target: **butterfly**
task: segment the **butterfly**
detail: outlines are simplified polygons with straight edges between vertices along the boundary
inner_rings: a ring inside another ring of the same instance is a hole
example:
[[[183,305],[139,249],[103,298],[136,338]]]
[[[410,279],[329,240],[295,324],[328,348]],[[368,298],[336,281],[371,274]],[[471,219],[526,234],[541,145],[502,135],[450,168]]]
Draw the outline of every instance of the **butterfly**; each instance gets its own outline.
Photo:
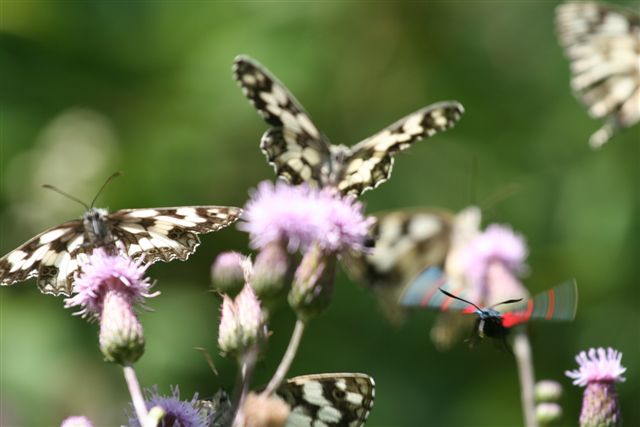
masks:
[[[511,328],[531,320],[564,321],[570,321],[574,319],[576,314],[578,298],[576,281],[569,281],[550,289],[531,298],[518,298],[505,300],[486,308],[481,307],[473,302],[445,290],[447,280],[443,272],[436,267],[431,267],[424,270],[413,283],[408,286],[400,300],[401,305],[408,307],[427,307],[443,311],[454,311],[466,313],[472,313],[476,315],[476,322],[470,340],[473,345],[480,338],[489,337],[504,341]],[[499,306],[510,305],[509,310],[504,312],[497,310]]]
[[[71,296],[76,273],[95,247],[102,247],[112,252],[118,251],[134,259],[140,259],[149,264],[159,261],[167,262],[176,259],[185,260],[193,253],[200,242],[198,235],[219,230],[233,223],[240,217],[242,210],[236,207],[216,206],[194,206],[119,210],[111,213],[105,209],[92,207],[81,202],[87,209],[81,219],[68,221],[38,234],[0,259],[0,285],[6,286],[37,276],[37,286],[44,294]]]
[[[406,314],[397,303],[404,288],[410,282],[427,266],[443,266],[450,248],[451,238],[455,224],[455,216],[452,212],[442,209],[419,208],[392,211],[375,214],[376,222],[370,231],[374,244],[369,252],[351,252],[343,256],[344,264],[351,278],[369,290],[376,296],[383,313],[392,323],[399,324],[404,320]]]
[[[291,410],[285,427],[359,427],[364,425],[373,405],[375,394],[375,384],[373,378],[365,374],[355,373],[326,373],[299,376],[288,379],[277,389],[276,394],[288,404]],[[207,419],[216,421],[207,424],[213,427],[225,427],[229,425],[232,419],[232,406],[225,392],[218,392],[211,401],[203,400],[198,402],[199,409],[204,412]]]
[[[235,58],[234,74],[245,95],[271,127],[262,137],[260,146],[278,176],[294,185],[305,183],[318,187],[334,187],[344,194],[358,195],[385,182],[390,176],[395,154],[408,148],[412,143],[450,128],[460,119],[464,109],[460,103],[453,101],[440,102],[421,109],[403,118],[381,131],[351,147],[330,144],[329,140],[319,131],[303,108],[286,87],[257,62],[245,56]]]
[[[600,119],[606,118],[605,124],[590,137],[590,145],[594,148],[598,148],[608,141],[618,130],[634,126],[640,119],[640,15],[636,12],[593,2],[570,2],[559,5],[556,10],[556,28],[559,39],[571,64],[571,87],[588,110],[590,116]]]

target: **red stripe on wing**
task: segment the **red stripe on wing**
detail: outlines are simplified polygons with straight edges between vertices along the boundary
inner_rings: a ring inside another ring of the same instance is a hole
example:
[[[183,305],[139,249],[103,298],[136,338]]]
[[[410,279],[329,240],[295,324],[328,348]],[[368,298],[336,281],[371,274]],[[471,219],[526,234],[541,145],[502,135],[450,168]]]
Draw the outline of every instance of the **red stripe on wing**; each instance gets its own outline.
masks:
[[[548,296],[548,307],[547,312],[544,319],[551,320],[555,309],[555,293],[553,289],[550,289],[547,294]]]
[[[428,306],[429,303],[435,294],[435,293],[439,291],[439,286],[433,286],[425,295],[421,301],[420,306],[423,307]]]
[[[509,328],[528,321],[532,315],[534,306],[533,300],[527,300],[527,307],[526,311],[522,312],[507,312],[502,315],[502,323],[504,327]]]

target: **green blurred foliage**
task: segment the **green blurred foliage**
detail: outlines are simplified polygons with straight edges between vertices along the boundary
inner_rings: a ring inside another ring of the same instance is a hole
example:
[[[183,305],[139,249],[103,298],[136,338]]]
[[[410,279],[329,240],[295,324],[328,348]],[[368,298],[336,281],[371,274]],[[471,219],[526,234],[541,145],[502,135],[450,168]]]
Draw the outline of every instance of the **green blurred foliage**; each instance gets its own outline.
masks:
[[[59,2],[3,0],[0,4],[1,128],[1,246],[3,254],[44,228],[81,215],[82,207],[38,187],[46,181],[89,201],[104,178],[117,169],[126,173],[107,189],[98,204],[116,208],[192,204],[244,205],[250,188],[274,175],[257,147],[265,127],[234,83],[230,69],[235,54],[249,54],[269,67],[301,100],[320,128],[337,143],[353,144],[415,109],[443,99],[462,101],[467,113],[455,129],[417,145],[397,160],[392,180],[365,195],[368,212],[414,206],[439,206],[457,210],[515,185],[517,193],[484,211],[485,222],[507,222],[527,237],[530,249],[528,285],[533,293],[575,276],[580,290],[578,317],[574,323],[530,326],[538,379],[553,378],[565,384],[564,425],[576,425],[581,393],[562,373],[575,367],[574,354],[591,346],[612,346],[622,351],[627,380],[619,388],[626,425],[639,425],[640,322],[638,289],[640,242],[640,151],[638,127],[618,136],[597,153],[590,150],[586,139],[598,127],[569,92],[568,67],[553,33],[553,2]],[[434,313],[418,312],[403,328],[395,329],[382,319],[371,296],[340,274],[332,307],[310,325],[291,374],[338,371],[363,371],[377,379],[377,399],[368,426],[521,426],[521,415],[516,368],[511,356],[487,344],[470,351],[463,343],[448,353],[437,353],[427,337]],[[125,423],[126,391],[119,368],[102,363],[97,346],[97,326],[72,317],[59,299],[39,294],[32,281],[0,291],[0,381],[2,425],[57,425],[69,414],[86,414],[100,427]],[[218,299],[208,290],[209,266],[216,254],[229,248],[247,252],[247,236],[232,228],[204,237],[199,251],[186,263],[157,264],[149,271],[162,295],[149,302],[154,311],[141,313],[149,347],[138,365],[141,383],[166,391],[177,382],[186,398],[196,391],[208,397],[220,386],[231,387],[236,366],[216,354]],[[294,319],[285,309],[273,319],[268,358],[257,367],[256,384],[268,380],[284,350]],[[201,346],[213,353],[220,375],[215,377],[196,348]]]

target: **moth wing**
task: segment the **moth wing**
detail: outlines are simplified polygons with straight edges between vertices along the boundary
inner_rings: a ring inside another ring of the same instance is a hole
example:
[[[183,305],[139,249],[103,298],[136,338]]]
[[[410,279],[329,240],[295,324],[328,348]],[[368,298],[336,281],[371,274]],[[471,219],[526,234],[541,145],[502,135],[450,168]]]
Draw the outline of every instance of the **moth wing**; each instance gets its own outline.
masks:
[[[81,220],[72,220],[47,230],[39,234],[17,248],[0,258],[0,284],[4,286],[13,284],[37,276],[37,285],[41,292],[46,294],[70,296],[73,286],[74,276],[78,268],[78,257],[84,256],[84,229]]]
[[[299,376],[289,379],[277,390],[277,394],[286,401],[292,409],[286,424],[287,427],[305,427],[316,426],[339,427],[359,427],[364,425],[373,405],[375,396],[375,383],[372,377],[365,374],[355,373],[325,373]]]
[[[390,177],[395,153],[408,149],[414,142],[424,139],[451,128],[459,121],[464,111],[463,105],[455,101],[444,101],[423,108],[401,119],[379,132],[355,145],[350,149],[341,171],[337,187],[342,193],[358,195],[383,183]]]
[[[262,138],[260,146],[268,161],[274,168],[278,176],[293,184],[307,183],[319,187],[326,182],[330,172],[331,163],[329,142],[320,132],[304,109],[287,88],[259,63],[245,56],[238,56],[234,63],[234,75],[245,95],[263,118],[272,128],[266,131]]]
[[[574,279],[557,286],[537,295],[531,299],[524,301],[509,311],[503,314],[503,326],[510,327],[533,320],[562,321],[572,321],[575,317],[577,309],[578,297],[577,285]]]
[[[242,210],[236,207],[214,206],[189,206],[181,207],[118,210],[108,216],[109,225],[118,247],[133,259],[143,258],[145,263],[153,263],[159,261],[167,262],[175,259],[186,260],[195,250],[200,242],[198,235],[219,230],[233,223],[240,217]]]

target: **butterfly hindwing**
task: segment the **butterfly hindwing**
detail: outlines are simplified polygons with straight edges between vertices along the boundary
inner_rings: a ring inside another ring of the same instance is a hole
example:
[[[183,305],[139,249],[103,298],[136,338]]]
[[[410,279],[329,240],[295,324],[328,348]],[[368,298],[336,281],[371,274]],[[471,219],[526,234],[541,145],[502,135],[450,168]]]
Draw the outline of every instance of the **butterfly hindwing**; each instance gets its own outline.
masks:
[[[352,147],[344,162],[337,186],[342,193],[360,194],[381,184],[390,178],[395,154],[410,147],[412,143],[431,136],[453,127],[462,116],[464,109],[460,103],[453,101],[445,101],[428,106],[405,117],[372,136]]]
[[[590,143],[595,148],[601,146],[614,134],[617,129],[630,127],[640,120],[640,15],[636,12],[594,2],[568,2],[558,6],[556,13],[556,26],[559,39],[570,62],[572,75],[571,86],[593,118],[607,118],[605,125],[591,136]]]
[[[84,215],[83,220],[70,221],[48,230],[38,235],[0,259],[0,285],[9,285],[37,276],[38,288],[45,294],[70,296],[76,274],[89,253],[97,247],[115,248],[134,259],[142,258],[147,265],[158,261],[184,260],[194,252],[199,243],[198,234],[216,231],[229,225],[239,218],[242,209],[232,207],[208,206],[120,210],[109,214],[105,210],[93,208]],[[103,234],[97,238],[95,230]]]
[[[272,128],[266,131],[261,140],[261,148],[270,163],[275,169],[278,176],[293,184],[308,183],[319,186],[328,179],[330,156],[327,140],[319,131],[301,105],[293,96],[289,90],[256,61],[244,56],[238,56],[234,64],[234,74],[245,95],[264,119]]]
[[[372,378],[366,374],[350,373],[328,373],[299,376],[289,379],[278,389],[277,394],[291,406],[291,412],[287,421],[286,427],[312,427],[316,426],[331,427],[361,427],[365,422],[373,405],[375,394],[375,384]]]

